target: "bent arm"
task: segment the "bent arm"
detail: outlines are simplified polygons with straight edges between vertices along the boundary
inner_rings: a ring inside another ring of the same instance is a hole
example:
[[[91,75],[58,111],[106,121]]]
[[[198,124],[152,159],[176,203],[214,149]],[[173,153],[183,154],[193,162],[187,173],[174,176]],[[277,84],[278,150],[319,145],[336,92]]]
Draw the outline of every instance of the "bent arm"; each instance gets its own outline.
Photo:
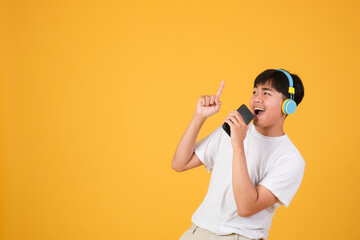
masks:
[[[233,187],[233,192],[237,209],[238,215],[243,217],[247,217],[252,215],[270,206],[271,206],[277,202],[277,198],[272,192],[262,185],[254,186],[250,178],[247,168],[245,153],[243,147],[238,148],[234,148],[233,155],[232,183]]]
[[[193,154],[195,147],[196,140],[200,130],[206,119],[206,118],[200,116],[196,114],[195,113],[187,129],[181,139],[178,145],[176,150],[172,161],[171,166],[174,170],[179,172],[183,171],[185,167],[190,160]]]

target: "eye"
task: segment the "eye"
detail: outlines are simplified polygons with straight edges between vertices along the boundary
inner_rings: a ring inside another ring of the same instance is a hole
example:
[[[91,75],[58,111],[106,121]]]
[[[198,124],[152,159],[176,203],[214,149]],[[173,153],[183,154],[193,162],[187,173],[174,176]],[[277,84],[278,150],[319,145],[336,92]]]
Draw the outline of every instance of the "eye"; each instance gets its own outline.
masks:
[[[267,92],[265,92],[264,95],[271,95]]]
[[[253,91],[253,94],[256,94],[256,91]]]

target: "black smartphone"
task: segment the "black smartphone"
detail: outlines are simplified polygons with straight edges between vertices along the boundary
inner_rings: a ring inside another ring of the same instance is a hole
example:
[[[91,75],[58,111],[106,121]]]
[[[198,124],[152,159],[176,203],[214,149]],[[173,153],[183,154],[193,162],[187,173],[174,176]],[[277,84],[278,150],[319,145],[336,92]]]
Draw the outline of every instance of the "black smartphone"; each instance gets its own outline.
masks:
[[[240,114],[247,125],[253,120],[254,116],[252,113],[245,104],[242,104],[237,110]],[[231,131],[230,127],[228,123],[224,123],[222,126],[222,127],[229,136],[231,137]]]

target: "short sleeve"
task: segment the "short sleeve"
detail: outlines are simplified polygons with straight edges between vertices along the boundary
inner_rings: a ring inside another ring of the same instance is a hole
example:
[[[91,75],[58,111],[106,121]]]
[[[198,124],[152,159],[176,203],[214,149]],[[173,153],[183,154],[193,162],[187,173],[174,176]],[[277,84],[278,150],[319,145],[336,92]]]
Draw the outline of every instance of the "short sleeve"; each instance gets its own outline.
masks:
[[[301,156],[302,155],[285,158],[280,160],[276,163],[259,183],[271,191],[279,200],[281,205],[288,207],[290,203],[298,189],[301,183],[304,174],[305,166],[305,162]]]
[[[206,137],[199,141],[195,144],[195,149],[194,151],[195,153],[204,165],[209,173],[213,170],[213,168],[215,161],[216,155],[218,151],[220,143],[221,135],[223,131],[222,126],[221,126],[217,128]]]

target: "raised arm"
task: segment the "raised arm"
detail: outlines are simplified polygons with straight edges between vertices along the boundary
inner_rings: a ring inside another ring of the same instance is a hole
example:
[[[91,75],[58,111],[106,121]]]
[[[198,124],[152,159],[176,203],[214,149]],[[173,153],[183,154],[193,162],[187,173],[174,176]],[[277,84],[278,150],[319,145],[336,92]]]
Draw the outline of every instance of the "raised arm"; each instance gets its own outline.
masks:
[[[219,89],[216,95],[203,95],[199,98],[197,103],[196,110],[190,123],[179,143],[176,150],[172,161],[171,166],[175,171],[181,172],[185,170],[185,168],[191,159],[194,153],[196,140],[200,130],[206,119],[211,116],[218,112],[221,106],[220,97],[223,90],[224,85],[224,81],[222,81]],[[194,167],[200,164],[195,164]]]

